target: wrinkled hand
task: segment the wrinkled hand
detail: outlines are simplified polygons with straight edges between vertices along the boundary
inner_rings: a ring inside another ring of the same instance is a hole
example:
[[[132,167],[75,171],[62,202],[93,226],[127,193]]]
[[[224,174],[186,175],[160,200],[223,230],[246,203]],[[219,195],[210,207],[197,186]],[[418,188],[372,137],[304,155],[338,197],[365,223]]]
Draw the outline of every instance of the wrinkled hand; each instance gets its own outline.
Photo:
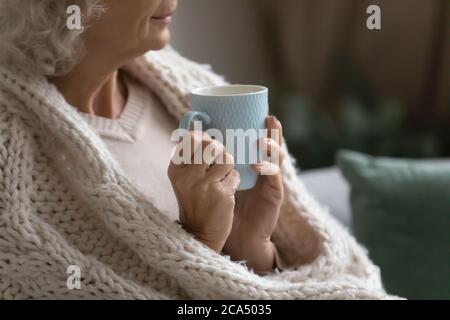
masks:
[[[281,171],[280,167],[285,157],[285,155],[281,147],[283,142],[282,125],[275,117],[271,116],[266,119],[266,125],[269,130],[269,138],[260,140],[260,147],[266,148],[268,157],[272,156],[272,162],[264,161],[253,166],[255,171],[260,174],[255,188],[245,191],[241,191],[236,193],[235,215],[234,216],[232,230],[224,247],[224,253],[228,255],[234,260],[246,260],[248,265],[254,269],[257,273],[271,272],[275,264],[276,249],[271,240],[271,236],[277,224],[284,193]]]
[[[238,172],[234,170],[234,161],[232,156],[226,152],[225,147],[219,142],[212,139],[205,134],[191,132],[189,136],[192,150],[190,163],[174,164],[173,158],[168,169],[168,175],[174,190],[180,208],[179,217],[180,222],[184,229],[192,234],[200,241],[216,252],[220,253],[231,231],[235,204],[235,193],[240,181]],[[204,159],[203,152],[208,146],[213,150],[211,159]],[[202,164],[191,164],[196,157],[201,160]],[[181,142],[176,149],[183,151],[183,146]],[[195,150],[194,146],[198,146]]]

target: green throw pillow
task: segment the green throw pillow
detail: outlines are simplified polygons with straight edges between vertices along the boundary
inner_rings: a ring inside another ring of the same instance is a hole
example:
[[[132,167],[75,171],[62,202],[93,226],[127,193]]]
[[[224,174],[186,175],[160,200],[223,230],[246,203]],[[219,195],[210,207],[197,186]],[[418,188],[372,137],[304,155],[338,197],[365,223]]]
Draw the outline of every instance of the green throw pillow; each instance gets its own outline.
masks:
[[[380,267],[384,286],[388,292],[411,299],[450,299],[450,161],[433,161],[405,160],[386,158],[377,158],[350,151],[341,151],[338,155],[338,164],[344,175],[351,185],[351,202],[353,214],[353,227],[356,239],[368,249],[371,259]]]

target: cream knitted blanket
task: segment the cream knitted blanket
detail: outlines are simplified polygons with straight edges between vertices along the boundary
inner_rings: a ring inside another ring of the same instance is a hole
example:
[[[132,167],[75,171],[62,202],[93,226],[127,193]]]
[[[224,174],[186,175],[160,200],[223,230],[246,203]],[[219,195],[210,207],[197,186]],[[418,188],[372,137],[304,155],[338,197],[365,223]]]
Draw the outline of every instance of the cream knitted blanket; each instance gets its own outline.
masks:
[[[379,271],[367,257],[365,250],[310,196],[297,176],[293,160],[289,156],[282,169],[286,193],[283,208],[273,240],[284,259],[292,265],[291,269],[259,277],[242,262],[234,262],[227,256],[214,253],[155,208],[153,199],[145,199],[127,179],[100,139],[74,109],[45,78],[28,74],[10,67],[0,66],[0,299],[52,298],[149,299],[371,299],[388,298],[381,285]],[[152,52],[123,67],[157,94],[175,118],[180,118],[189,108],[188,93],[192,88],[225,83],[223,79],[211,72],[209,66],[192,63],[170,48],[159,52]],[[79,267],[81,289],[70,289],[67,285],[69,265]],[[319,254],[311,258],[311,251]]]

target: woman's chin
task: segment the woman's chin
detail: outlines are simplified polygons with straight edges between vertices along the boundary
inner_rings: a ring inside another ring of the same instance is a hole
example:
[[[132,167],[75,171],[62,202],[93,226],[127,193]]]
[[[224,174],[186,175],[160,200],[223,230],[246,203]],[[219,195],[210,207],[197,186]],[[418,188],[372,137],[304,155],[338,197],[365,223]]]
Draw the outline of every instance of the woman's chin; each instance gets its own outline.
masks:
[[[153,38],[150,44],[149,45],[149,50],[160,50],[166,47],[170,42],[171,37],[170,34],[169,30],[168,29],[164,31],[163,31],[158,35],[155,37],[156,36],[151,37]]]
[[[169,46],[170,40],[170,34],[168,37],[162,38],[155,42],[155,43],[152,49],[155,50],[160,50],[164,49],[168,44]]]

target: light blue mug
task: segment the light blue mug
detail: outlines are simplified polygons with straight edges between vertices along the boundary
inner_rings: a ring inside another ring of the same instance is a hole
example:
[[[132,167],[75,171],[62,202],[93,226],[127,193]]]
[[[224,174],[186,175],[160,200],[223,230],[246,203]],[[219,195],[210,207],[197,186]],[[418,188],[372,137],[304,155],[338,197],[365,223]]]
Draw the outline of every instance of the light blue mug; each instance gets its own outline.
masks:
[[[191,95],[192,111],[187,113],[182,119],[180,123],[180,129],[190,130],[193,121],[201,121],[203,130],[209,133],[209,129],[215,129],[222,134],[223,141],[221,141],[225,146],[228,152],[235,157],[235,169],[239,172],[241,180],[238,190],[240,191],[252,189],[256,184],[259,175],[251,168],[251,164],[260,161],[259,151],[257,151],[256,160],[251,151],[257,149],[257,140],[263,137],[266,128],[265,120],[268,115],[268,88],[254,85],[228,85],[212,87],[200,88],[192,91]],[[244,140],[237,138],[243,132],[247,133]],[[234,132],[239,134],[235,136],[231,135]],[[240,150],[244,150],[243,154]]]

